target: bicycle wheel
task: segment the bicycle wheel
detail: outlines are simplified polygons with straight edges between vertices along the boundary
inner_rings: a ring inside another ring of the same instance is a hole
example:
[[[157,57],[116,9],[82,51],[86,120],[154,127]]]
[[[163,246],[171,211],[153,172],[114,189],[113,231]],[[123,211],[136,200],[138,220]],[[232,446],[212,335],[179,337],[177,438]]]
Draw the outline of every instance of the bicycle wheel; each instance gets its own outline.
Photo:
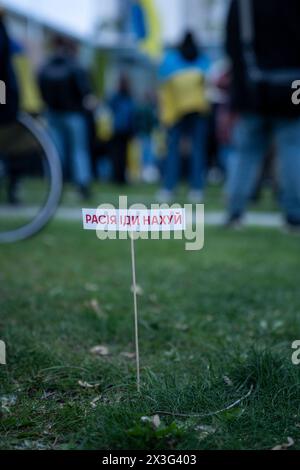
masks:
[[[38,233],[51,219],[55,213],[61,197],[62,189],[62,170],[57,150],[42,124],[28,115],[21,113],[16,122],[0,127],[0,243],[12,243],[26,239]]]

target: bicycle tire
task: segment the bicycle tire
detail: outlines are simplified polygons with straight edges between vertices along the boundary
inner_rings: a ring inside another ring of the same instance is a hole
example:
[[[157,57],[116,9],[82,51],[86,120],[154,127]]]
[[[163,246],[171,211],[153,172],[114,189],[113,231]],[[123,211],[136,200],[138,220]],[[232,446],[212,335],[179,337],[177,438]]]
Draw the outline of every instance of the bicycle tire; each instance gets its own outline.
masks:
[[[54,216],[61,199],[63,184],[62,170],[59,156],[54,144],[41,124],[26,113],[20,113],[17,120],[21,125],[33,135],[43,150],[44,152],[49,171],[49,180],[50,184],[49,189],[48,196],[44,205],[32,221],[22,227],[9,231],[0,233],[0,243],[2,244],[13,243],[27,239],[39,233],[50,221]]]

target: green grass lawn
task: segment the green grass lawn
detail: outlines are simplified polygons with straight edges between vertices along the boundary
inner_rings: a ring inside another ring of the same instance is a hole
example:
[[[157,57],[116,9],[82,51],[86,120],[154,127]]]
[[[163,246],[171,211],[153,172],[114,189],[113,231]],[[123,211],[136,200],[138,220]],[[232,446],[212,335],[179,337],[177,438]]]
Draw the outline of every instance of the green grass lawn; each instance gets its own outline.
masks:
[[[142,393],[138,394],[135,387],[135,361],[129,353],[134,353],[132,299],[131,294],[130,245],[128,241],[99,242],[93,233],[81,231],[81,225],[56,222],[36,238],[25,243],[0,247],[0,336],[7,344],[7,367],[0,366],[0,398],[2,406],[0,418],[0,449],[268,449],[287,442],[289,437],[294,440],[294,449],[300,449],[300,368],[291,364],[291,343],[300,336],[299,239],[273,231],[254,229],[233,233],[211,228],[206,231],[206,244],[203,252],[184,252],[184,242],[137,242],[137,260],[138,282],[143,291],[139,298],[142,378]],[[160,415],[160,425],[155,426],[142,417],[151,417],[160,411],[175,413],[206,415],[224,408],[247,394],[253,388],[252,394],[230,410],[208,416],[185,417]],[[108,356],[95,356],[89,351],[96,345],[107,346]]]

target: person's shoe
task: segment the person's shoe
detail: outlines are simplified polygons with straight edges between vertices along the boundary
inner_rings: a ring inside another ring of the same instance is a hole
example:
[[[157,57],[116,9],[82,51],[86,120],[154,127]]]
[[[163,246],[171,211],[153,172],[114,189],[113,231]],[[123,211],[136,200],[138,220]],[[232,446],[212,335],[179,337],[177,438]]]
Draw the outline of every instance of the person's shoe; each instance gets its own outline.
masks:
[[[90,199],[91,197],[91,192],[89,186],[84,185],[80,185],[82,186],[79,186],[79,192],[82,199],[83,200],[85,201]]]
[[[168,190],[163,189],[159,191],[156,196],[157,201],[162,204],[168,204],[174,202],[174,194],[173,192]]]
[[[142,181],[148,184],[154,184],[158,182],[160,177],[159,170],[154,166],[148,166],[144,168],[142,172]]]
[[[231,214],[227,219],[224,224],[224,227],[228,229],[238,230],[242,228],[242,215],[238,214]]]
[[[285,224],[284,231],[289,234],[292,235],[300,235],[300,221],[299,221],[288,219]]]
[[[202,191],[200,190],[191,190],[188,195],[188,199],[191,204],[202,204],[204,200],[204,196]]]
[[[12,188],[9,188],[8,191],[8,203],[13,206],[17,206],[21,205],[21,201],[18,195],[18,192],[16,187]]]
[[[207,180],[210,185],[217,186],[223,183],[224,179],[224,175],[222,172],[222,170],[217,167],[215,167],[210,169],[207,176]]]
[[[8,195],[8,201],[9,205],[15,206],[19,206],[21,205],[21,201],[19,197],[16,194],[12,193]]]

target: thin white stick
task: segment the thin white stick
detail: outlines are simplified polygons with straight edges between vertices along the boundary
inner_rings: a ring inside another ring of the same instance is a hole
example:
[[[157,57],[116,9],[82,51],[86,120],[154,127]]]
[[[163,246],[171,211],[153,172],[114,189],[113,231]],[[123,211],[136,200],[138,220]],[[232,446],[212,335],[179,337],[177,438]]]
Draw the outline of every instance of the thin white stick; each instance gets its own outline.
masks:
[[[140,391],[140,367],[139,344],[139,340],[138,321],[138,317],[137,294],[136,274],[135,257],[135,250],[134,237],[132,233],[131,235],[131,246],[132,268],[133,291],[134,303],[134,307],[135,329],[135,338],[136,358],[137,380],[137,389],[139,393]]]

